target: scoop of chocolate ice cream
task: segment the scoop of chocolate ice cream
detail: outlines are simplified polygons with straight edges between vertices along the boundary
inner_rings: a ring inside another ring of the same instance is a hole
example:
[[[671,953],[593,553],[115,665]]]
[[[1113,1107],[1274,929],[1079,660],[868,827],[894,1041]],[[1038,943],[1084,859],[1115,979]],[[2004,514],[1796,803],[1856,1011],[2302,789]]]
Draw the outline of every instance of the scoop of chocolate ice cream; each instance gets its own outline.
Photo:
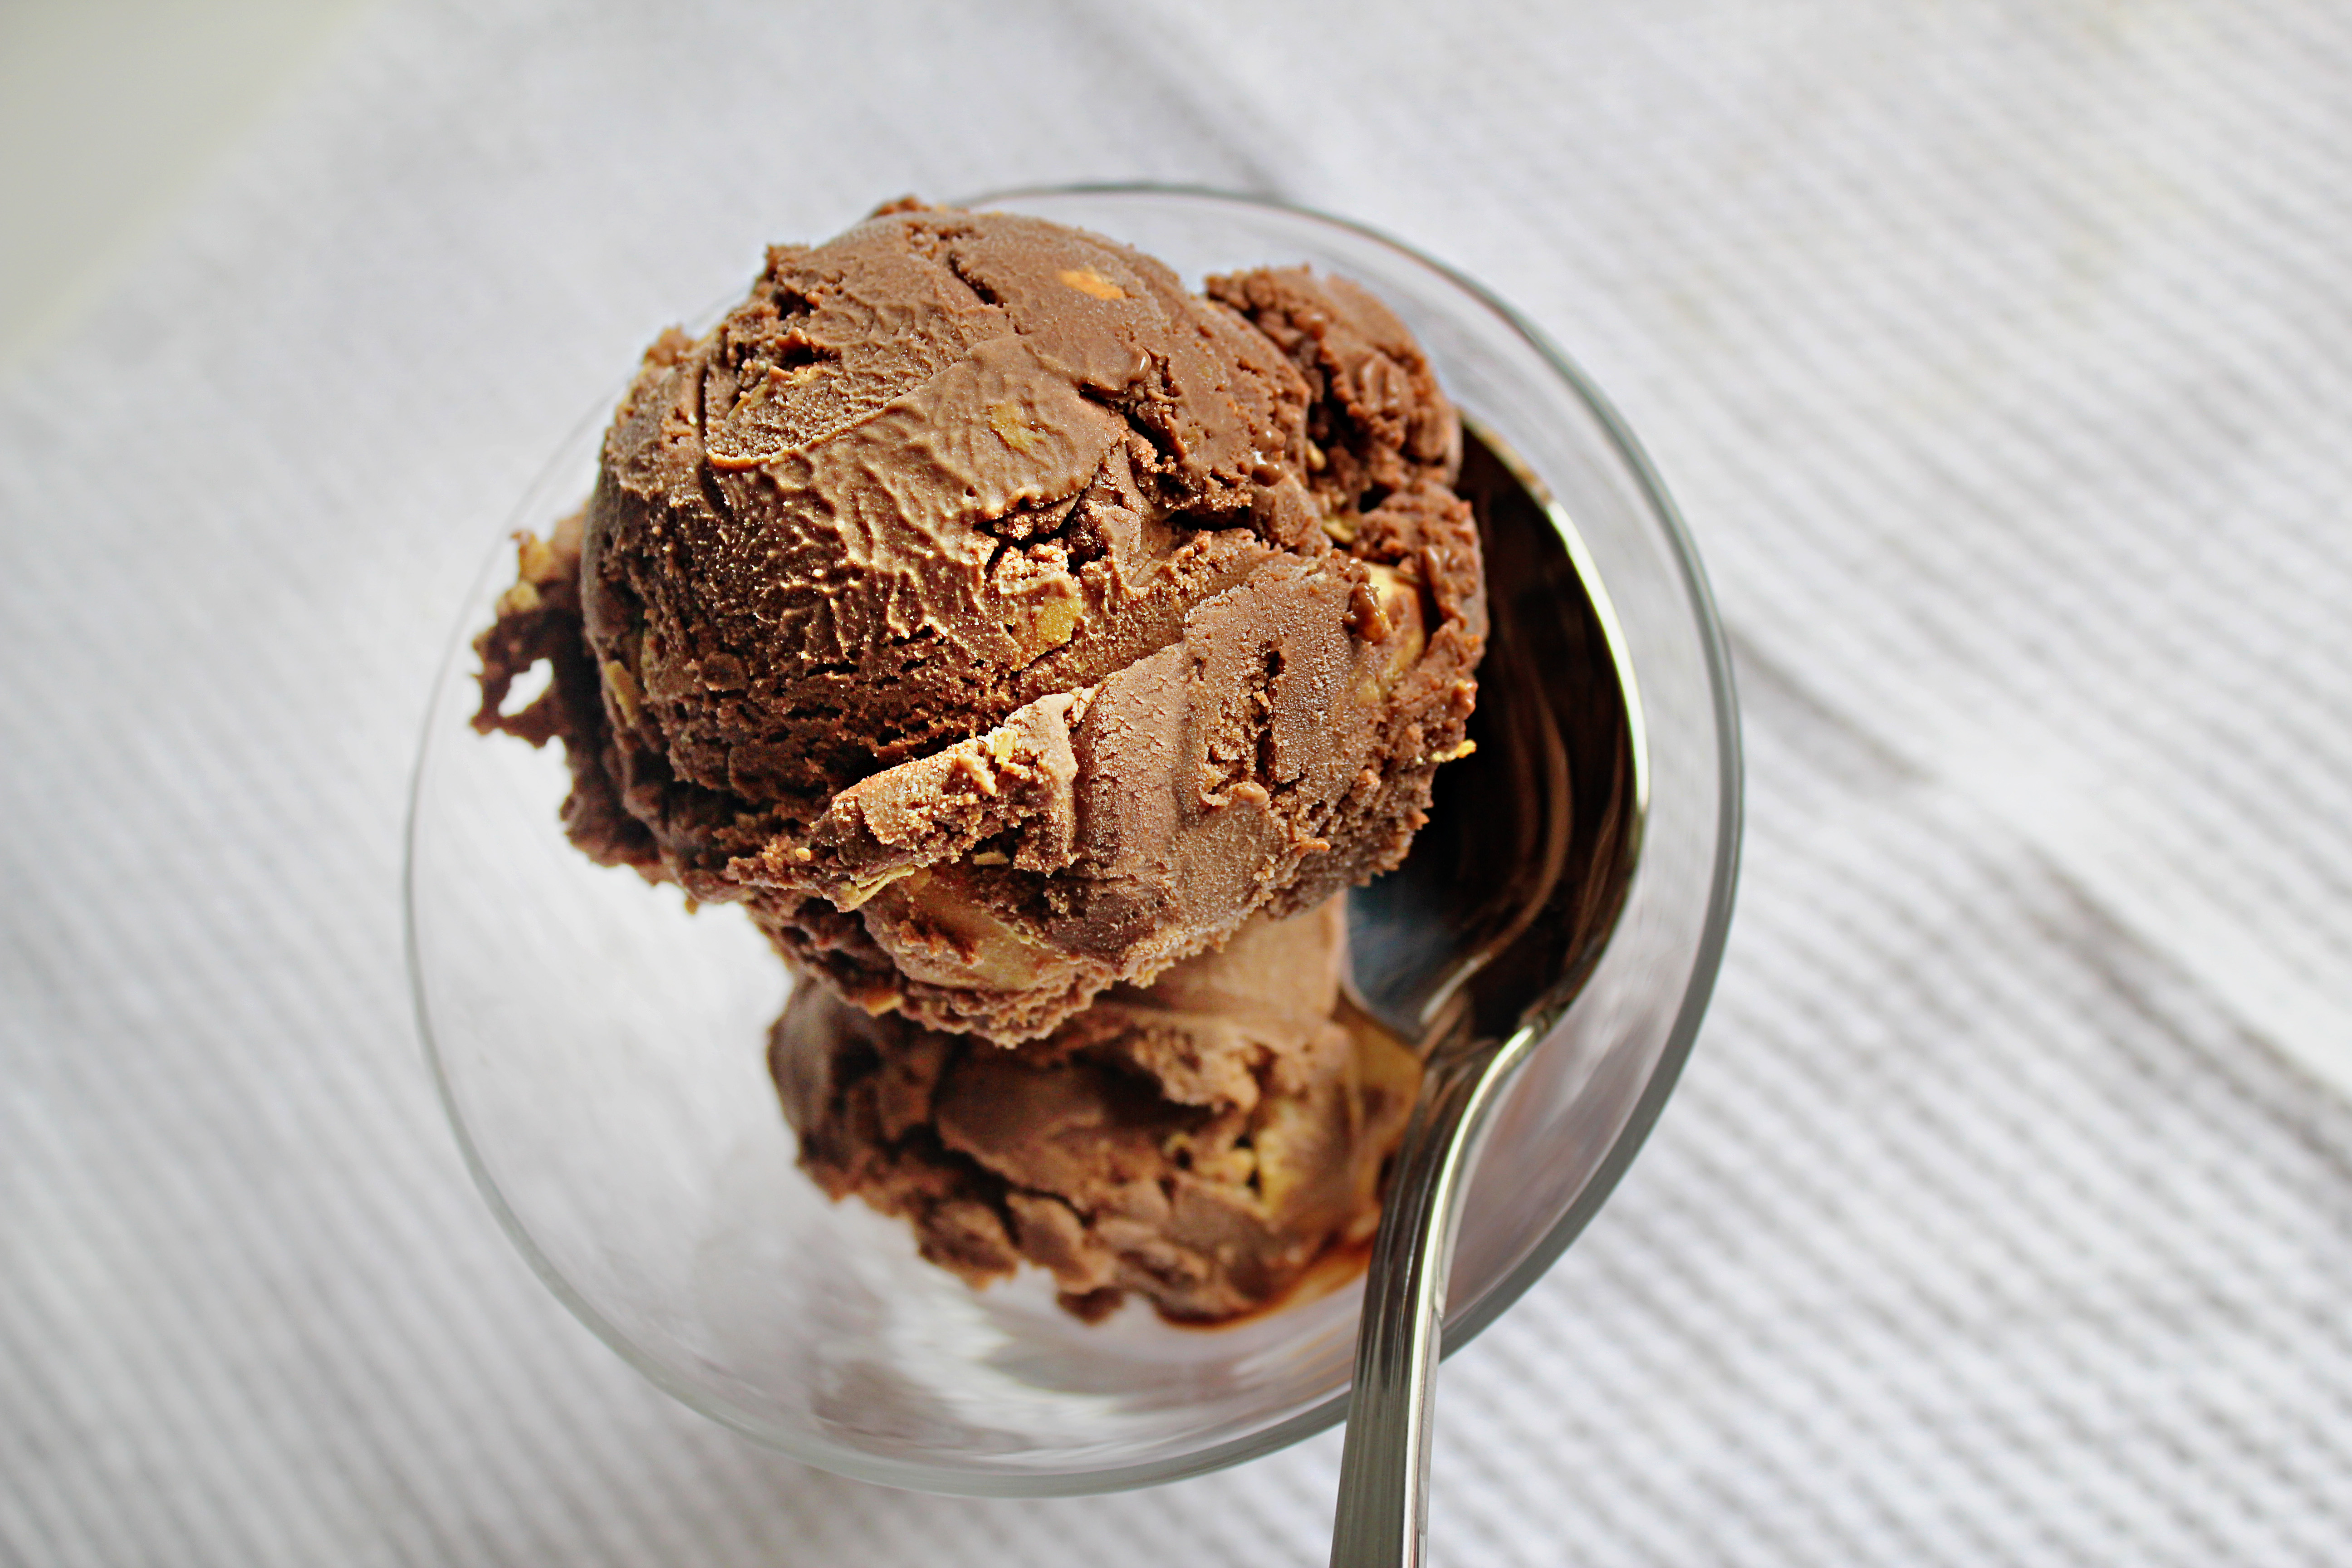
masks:
[[[1350,1011],[1335,1019],[1341,918],[1338,900],[1301,917],[1251,921],[1224,950],[1174,964],[1148,991],[1119,987],[1044,1040],[1009,1050],[864,1012],[812,985],[799,990],[772,1033],[771,1063],[807,1169],[835,1199],[852,1195],[912,1224],[922,1255],[979,1284],[1030,1262],[1051,1271],[1065,1304],[1086,1317],[1108,1311],[1133,1290],[1171,1319],[1211,1321],[1246,1312],[1279,1296],[1335,1241],[1365,1237],[1378,1220],[1379,1180],[1418,1092],[1419,1065],[1409,1051]]]
[[[1475,526],[1452,489],[1459,426],[1407,331],[1355,287],[1297,270],[1242,273],[1192,296],[1166,268],[1111,241],[1027,217],[912,207],[885,212],[824,247],[775,248],[751,296],[702,338],[662,337],[617,414],[578,537],[530,542],[519,593],[484,639],[484,725],[565,738],[576,781],[566,820],[582,847],[715,900],[740,900],[785,955],[865,1006],[1009,1043],[1046,1034],[1098,994],[1219,943],[1254,913],[1297,911],[1395,863],[1423,817],[1435,765],[1460,751],[1486,626]],[[559,666],[542,704],[500,718],[507,684],[537,658]]]

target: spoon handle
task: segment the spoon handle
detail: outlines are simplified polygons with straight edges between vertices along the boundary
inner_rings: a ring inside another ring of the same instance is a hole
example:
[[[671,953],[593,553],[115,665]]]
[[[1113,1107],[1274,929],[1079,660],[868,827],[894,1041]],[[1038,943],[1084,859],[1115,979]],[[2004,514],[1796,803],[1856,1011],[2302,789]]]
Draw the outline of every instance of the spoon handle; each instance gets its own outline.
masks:
[[[1427,1476],[1447,1276],[1476,1144],[1498,1090],[1526,1054],[1526,1032],[1505,1045],[1489,1039],[1436,1052],[1391,1174],[1388,1200],[1369,1266],[1339,1488],[1331,1568],[1420,1568],[1425,1559]]]

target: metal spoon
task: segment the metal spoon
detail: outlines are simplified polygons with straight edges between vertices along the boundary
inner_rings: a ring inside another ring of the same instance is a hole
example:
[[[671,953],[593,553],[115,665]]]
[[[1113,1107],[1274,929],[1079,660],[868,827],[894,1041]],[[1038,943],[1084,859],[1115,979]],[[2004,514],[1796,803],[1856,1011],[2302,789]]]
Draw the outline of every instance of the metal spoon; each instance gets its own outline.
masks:
[[[1630,888],[1644,818],[1646,763],[1638,695],[1613,614],[1573,529],[1506,447],[1470,426],[1460,488],[1478,511],[1486,555],[1491,627],[1472,731],[1478,751],[1441,771],[1431,818],[1404,865],[1351,900],[1351,948],[1360,1004],[1400,1037],[1423,1042],[1424,1088],[1397,1156],[1365,1286],[1330,1561],[1336,1568],[1417,1567],[1425,1559],[1427,1478],[1446,1281],[1469,1179],[1491,1111],[1522,1063],[1566,1010],[1604,948]],[[1454,941],[1428,943],[1431,929],[1453,928]]]

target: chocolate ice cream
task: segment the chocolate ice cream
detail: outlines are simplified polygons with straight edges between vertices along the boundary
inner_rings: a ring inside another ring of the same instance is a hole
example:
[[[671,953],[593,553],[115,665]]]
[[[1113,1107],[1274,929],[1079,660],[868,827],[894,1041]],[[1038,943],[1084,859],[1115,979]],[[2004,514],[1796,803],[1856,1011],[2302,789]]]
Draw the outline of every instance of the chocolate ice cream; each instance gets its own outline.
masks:
[[[1416,344],[1390,311],[1351,284],[1296,269],[1243,272],[1192,296],[1165,267],[1106,239],[1026,217],[903,205],[819,247],[776,247],[750,298],[700,339],[665,333],[620,406],[584,517],[523,548],[523,572],[483,641],[483,727],[564,741],[575,780],[565,823],[583,849],[713,900],[740,901],[785,957],[868,1013],[899,1012],[873,1039],[964,1030],[1002,1045],[1053,1036],[1108,987],[1133,987],[1223,942],[1252,917],[1297,914],[1396,863],[1423,818],[1435,766],[1462,751],[1486,621],[1472,514],[1453,491],[1460,428]],[[956,1048],[966,1079],[1095,1072]],[[513,679],[541,658],[556,667],[548,693],[516,715],[499,714]]]
[[[1146,990],[1119,985],[1044,1040],[1009,1050],[845,1005],[817,985],[801,986],[772,1034],[771,1065],[801,1142],[801,1163],[836,1199],[853,1194],[912,1224],[923,1256],[980,1284],[1030,1262],[1051,1271],[1066,1306],[1089,1318],[1112,1310],[1132,1290],[1173,1320],[1221,1321],[1276,1300],[1335,1241],[1367,1238],[1377,1223],[1381,1166],[1400,1138],[1420,1084],[1415,1057],[1339,1000],[1341,909],[1339,900],[1280,921],[1256,916],[1223,950],[1180,962]]]

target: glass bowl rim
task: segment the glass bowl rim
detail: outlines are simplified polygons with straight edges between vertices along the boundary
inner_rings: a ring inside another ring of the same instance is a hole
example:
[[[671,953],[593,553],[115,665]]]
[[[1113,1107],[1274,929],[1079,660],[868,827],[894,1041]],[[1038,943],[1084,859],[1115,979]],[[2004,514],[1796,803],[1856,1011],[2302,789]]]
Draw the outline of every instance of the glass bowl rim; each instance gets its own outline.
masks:
[[[1474,278],[1370,225],[1272,196],[1190,184],[1109,181],[1000,187],[950,204],[974,209],[1060,197],[1168,199],[1274,212],[1349,232],[1443,276],[1522,339],[1591,414],[1663,533],[1692,607],[1706,670],[1719,758],[1717,838],[1707,903],[1691,973],[1658,1060],[1612,1145],[1570,1206],[1535,1247],[1444,1330],[1442,1355],[1450,1356],[1472,1342],[1547,1272],[1600,1210],[1647,1139],[1688,1058],[1719,973],[1736,894],[1743,820],[1741,740],[1730,655],[1711,590],[1684,520],[1642,445],[1596,383],[1535,323]],[[1351,1386],[1265,1427],[1186,1453],[1151,1461],[1055,1474],[973,1471],[896,1460],[794,1438],[681,1377],[608,1320],[546,1258],[492,1177],[463,1115],[434,1028],[424,981],[415,895],[416,851],[425,781],[448,685],[470,643],[461,629],[446,648],[411,777],[403,842],[403,936],[412,1008],[437,1097],[471,1179],[508,1238],[541,1281],[587,1328],[633,1368],[683,1405],[787,1457],[857,1480],[940,1494],[1002,1498],[1089,1495],[1160,1484],[1214,1471],[1290,1446],[1342,1421],[1350,1408]],[[610,421],[602,405],[564,437],[558,457],[537,473],[524,492],[527,498],[552,481],[555,467],[589,431]],[[485,584],[477,577],[469,608]],[[495,551],[483,571],[499,570]]]

